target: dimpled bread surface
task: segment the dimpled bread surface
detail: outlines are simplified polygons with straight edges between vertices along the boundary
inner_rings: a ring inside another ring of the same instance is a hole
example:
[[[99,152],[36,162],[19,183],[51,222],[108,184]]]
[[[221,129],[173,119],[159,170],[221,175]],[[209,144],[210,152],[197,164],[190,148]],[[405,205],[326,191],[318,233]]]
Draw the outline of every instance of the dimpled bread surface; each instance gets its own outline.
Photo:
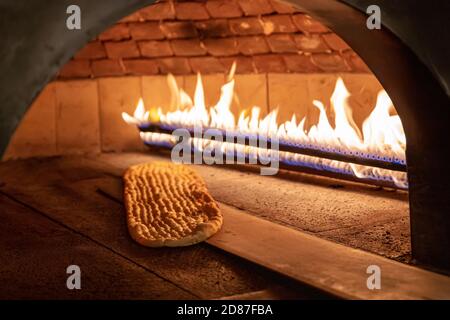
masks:
[[[205,240],[214,234],[222,227],[222,216],[216,203],[210,195],[202,178],[192,169],[185,165],[163,162],[155,162],[132,166],[124,173],[124,199],[126,210],[128,227],[131,237],[136,241],[144,246],[155,247],[167,246],[171,247],[192,245]]]

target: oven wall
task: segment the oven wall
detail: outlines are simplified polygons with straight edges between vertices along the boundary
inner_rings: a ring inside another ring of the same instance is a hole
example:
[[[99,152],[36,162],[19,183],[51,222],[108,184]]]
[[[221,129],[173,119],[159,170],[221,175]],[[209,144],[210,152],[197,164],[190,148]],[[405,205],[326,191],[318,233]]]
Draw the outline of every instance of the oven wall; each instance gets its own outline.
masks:
[[[141,95],[147,107],[156,106],[168,107],[170,99],[166,78],[167,73],[176,74],[179,85],[192,95],[195,84],[195,75],[198,71],[203,75],[206,99],[210,105],[217,101],[225,73],[233,61],[237,61],[236,90],[237,98],[233,105],[233,111],[240,111],[257,105],[266,111],[279,107],[279,120],[288,120],[293,112],[299,117],[308,116],[313,123],[318,113],[311,104],[312,99],[320,99],[327,105],[337,77],[341,76],[352,94],[350,102],[356,122],[359,126],[374,106],[376,95],[381,86],[361,59],[338,37],[323,25],[285,3],[270,0],[164,1],[143,9],[123,19],[91,41],[61,69],[56,79],[46,87],[30,108],[13,137],[5,155],[5,159],[47,155],[139,150],[143,148],[135,128],[124,124],[120,116],[122,111],[132,113]]]

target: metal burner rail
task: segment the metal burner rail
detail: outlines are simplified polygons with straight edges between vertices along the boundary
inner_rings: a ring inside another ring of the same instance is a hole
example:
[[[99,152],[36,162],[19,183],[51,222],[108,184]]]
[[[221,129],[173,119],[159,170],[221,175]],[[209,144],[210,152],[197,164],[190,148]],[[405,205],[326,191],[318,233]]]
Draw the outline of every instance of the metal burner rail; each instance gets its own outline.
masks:
[[[304,155],[350,163],[372,167],[380,168],[394,171],[407,172],[405,161],[379,158],[373,158],[368,155],[357,153],[351,154],[339,152],[339,150],[335,150],[331,151],[318,149],[311,146],[303,146],[291,144],[287,144],[286,142],[280,141],[279,144],[279,151],[287,152]],[[232,135],[223,130],[218,129],[214,129],[224,137],[229,139],[235,143],[256,146],[260,146],[257,136],[248,134],[239,134],[239,140],[236,136],[236,134]],[[172,134],[174,130],[179,129],[176,127],[154,123],[149,124],[144,124],[139,126],[139,129],[144,132],[151,132],[167,134]],[[194,137],[194,133],[192,129],[186,128],[192,137]],[[267,148],[270,148],[270,141],[268,141]]]
[[[379,187],[383,187],[402,190],[407,190],[407,188],[395,184],[395,182],[391,180],[387,180],[364,178],[359,178],[350,172],[328,170],[323,168],[321,169],[316,168],[310,165],[301,163],[301,162],[293,164],[286,161],[280,160],[279,163],[279,169],[285,170],[309,174],[312,174],[331,178],[366,184],[373,185]],[[145,145],[151,148],[156,148],[171,149],[172,145],[164,142],[160,143],[144,142]],[[250,165],[248,156],[244,156],[244,159],[238,159],[240,160],[244,160],[247,162],[241,165]],[[266,166],[258,161],[255,165]],[[237,162],[238,158],[235,155],[234,159],[237,163],[238,166],[240,164]],[[195,150],[195,148],[191,146],[191,150]]]

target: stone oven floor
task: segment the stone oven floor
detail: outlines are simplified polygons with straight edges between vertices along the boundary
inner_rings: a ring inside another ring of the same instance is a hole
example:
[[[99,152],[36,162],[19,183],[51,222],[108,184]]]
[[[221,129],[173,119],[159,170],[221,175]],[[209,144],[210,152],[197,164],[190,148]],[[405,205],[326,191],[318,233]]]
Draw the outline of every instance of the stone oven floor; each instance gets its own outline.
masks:
[[[0,273],[1,283],[0,298],[87,298],[194,299],[198,298],[207,299],[228,297],[321,298],[330,297],[323,293],[301,285],[264,268],[204,243],[192,247],[153,249],[143,247],[133,242],[128,235],[122,203],[110,190],[120,190],[122,173],[129,165],[156,160],[168,161],[166,156],[140,153],[124,153],[86,156],[55,157],[0,162],[0,254],[1,260]],[[329,240],[403,262],[409,262],[410,254],[407,192],[389,190],[297,173],[281,172],[275,177],[260,176],[254,168],[206,166],[195,166],[206,181],[211,194],[221,204],[267,220]],[[72,264],[80,265],[82,272],[82,290],[66,290],[66,267]]]

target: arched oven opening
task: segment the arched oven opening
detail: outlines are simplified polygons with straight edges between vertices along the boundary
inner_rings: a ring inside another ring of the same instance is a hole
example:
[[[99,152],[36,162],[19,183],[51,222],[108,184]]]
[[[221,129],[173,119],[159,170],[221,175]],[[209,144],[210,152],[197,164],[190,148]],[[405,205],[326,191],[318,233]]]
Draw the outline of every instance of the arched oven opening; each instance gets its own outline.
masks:
[[[2,93],[7,106],[1,110],[2,147],[5,150],[1,167],[1,194],[90,236],[91,229],[64,214],[64,206],[85,198],[91,192],[110,201],[122,203],[117,181],[126,167],[139,161],[174,160],[174,151],[181,140],[188,141],[189,148],[178,154],[178,160],[204,164],[198,167],[214,197],[230,211],[230,219],[243,219],[235,210],[242,209],[247,228],[234,220],[230,231],[250,233],[251,224],[271,231],[273,224],[290,230],[274,229],[284,234],[274,237],[276,244],[290,241],[287,249],[281,249],[280,255],[288,255],[292,229],[300,234],[309,233],[318,238],[362,250],[365,264],[376,255],[444,273],[449,272],[449,203],[445,196],[449,190],[449,169],[445,166],[446,120],[450,119],[444,76],[439,78],[441,69],[431,71],[427,64],[438,66],[432,55],[420,54],[423,47],[412,42],[402,25],[395,20],[395,11],[381,0],[377,5],[384,9],[381,30],[366,27],[368,15],[361,13],[370,5],[352,1],[308,0],[285,2],[276,0],[135,1],[127,4],[78,2],[83,16],[82,30],[41,29],[50,33],[39,53],[46,66],[29,67],[30,53],[17,54],[23,76],[19,77],[6,68],[12,86],[28,75],[23,81],[24,90],[15,87]],[[352,280],[341,288],[317,283],[312,272],[311,279],[267,261],[274,258],[247,255],[252,246],[229,244],[222,239],[208,243],[336,296],[368,297]],[[199,293],[205,290],[205,298],[241,293],[237,289],[207,290],[199,284]],[[344,250],[345,260],[336,264],[336,270],[360,258]],[[108,211],[107,204],[80,204],[81,218],[89,212],[88,205]],[[323,248],[323,255],[331,258],[341,247]],[[42,33],[30,36],[30,45],[42,40]],[[55,194],[57,189],[76,194],[73,198]],[[244,286],[259,288],[259,280],[249,280]],[[237,279],[249,276],[244,270],[237,271]],[[114,243],[100,236],[99,241],[114,247]],[[64,4],[48,5],[56,13]],[[400,264],[385,266],[394,273]],[[36,9],[36,19],[48,15]],[[67,14],[55,14],[65,23]],[[29,109],[18,126],[22,110]],[[116,177],[113,184],[102,175]],[[30,103],[35,92],[41,93]],[[225,268],[235,268],[227,262]]]

